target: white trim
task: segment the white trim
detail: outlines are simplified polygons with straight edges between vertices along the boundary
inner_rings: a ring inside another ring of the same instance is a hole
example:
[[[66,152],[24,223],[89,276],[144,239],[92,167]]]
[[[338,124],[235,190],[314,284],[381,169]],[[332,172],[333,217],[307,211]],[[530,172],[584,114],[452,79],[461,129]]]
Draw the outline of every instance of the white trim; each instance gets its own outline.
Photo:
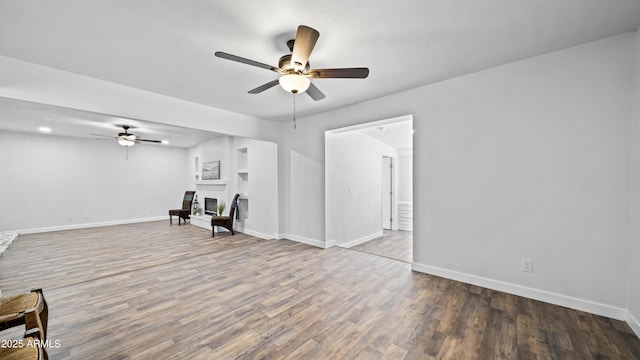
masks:
[[[335,128],[337,129],[326,130],[325,133],[336,134],[356,130],[360,130],[366,128],[375,127],[399,122],[413,120],[413,114],[406,115],[380,120],[361,123],[345,127]]]
[[[640,321],[633,316],[627,309],[626,314],[626,321],[638,337],[640,337]]]
[[[5,250],[12,246],[13,242],[19,235],[18,233],[0,232],[0,258],[2,257]]]
[[[340,244],[340,246],[348,248],[367,242],[376,238],[384,236],[383,235],[383,231],[379,231],[379,232],[374,233],[363,237]]]
[[[211,230],[211,216],[209,215],[191,215],[190,218],[190,224],[204,229]]]
[[[619,320],[626,320],[630,315],[626,309],[564,295],[527,287],[519,285],[482,277],[414,262],[412,265],[412,270],[442,277],[466,283],[533,299],[586,312]]]
[[[281,239],[286,239],[298,242],[317,247],[325,249],[333,245],[328,246],[328,244],[322,241],[308,238],[296,235],[290,234],[281,234]]]
[[[276,234],[271,235],[259,232],[244,228],[239,232],[263,239],[268,240],[278,239],[278,235]]]
[[[399,230],[413,231],[413,201],[402,201],[398,203],[398,220],[397,222]]]
[[[383,180],[384,166],[382,166],[385,157],[392,159],[391,162],[391,172],[392,176],[391,185],[391,200],[390,198],[391,206],[391,230],[399,230],[399,208],[398,203],[397,194],[399,194],[399,171],[397,151],[394,153],[390,153],[383,151],[381,153],[381,194],[382,192],[382,186]],[[383,200],[381,198],[381,220],[384,230],[384,221],[383,217],[384,211],[382,204]]]
[[[133,219],[117,220],[101,222],[66,225],[37,228],[25,229],[10,231],[22,234],[26,234],[48,232],[54,231],[71,230],[88,228],[108,226],[117,225],[137,223],[155,221],[164,220],[168,220],[166,216],[158,216],[154,217]]]

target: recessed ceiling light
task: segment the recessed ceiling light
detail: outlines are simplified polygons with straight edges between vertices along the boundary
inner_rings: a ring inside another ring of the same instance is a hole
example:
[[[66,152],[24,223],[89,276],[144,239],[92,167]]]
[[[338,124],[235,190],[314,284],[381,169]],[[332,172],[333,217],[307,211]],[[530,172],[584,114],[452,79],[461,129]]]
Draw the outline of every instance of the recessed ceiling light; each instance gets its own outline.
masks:
[[[38,129],[40,132],[47,133],[51,132],[53,130],[50,128],[45,126],[41,126],[39,127],[38,128]]]
[[[169,142],[168,140],[162,140],[161,143],[166,145],[170,143]]]

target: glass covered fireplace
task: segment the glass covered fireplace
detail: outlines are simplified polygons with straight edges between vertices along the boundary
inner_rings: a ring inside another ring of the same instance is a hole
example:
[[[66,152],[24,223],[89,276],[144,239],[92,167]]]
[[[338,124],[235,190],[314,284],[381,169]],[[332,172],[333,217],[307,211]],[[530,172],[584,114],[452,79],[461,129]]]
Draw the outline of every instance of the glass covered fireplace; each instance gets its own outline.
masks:
[[[207,215],[211,215],[216,216],[217,214],[217,199],[213,198],[206,198],[205,196],[204,213]]]

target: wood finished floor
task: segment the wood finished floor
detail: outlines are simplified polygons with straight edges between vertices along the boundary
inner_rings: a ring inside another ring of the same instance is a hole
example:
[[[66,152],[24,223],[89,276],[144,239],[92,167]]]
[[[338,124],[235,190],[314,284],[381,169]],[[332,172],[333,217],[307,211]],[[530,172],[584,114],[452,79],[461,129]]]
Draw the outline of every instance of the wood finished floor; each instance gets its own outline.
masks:
[[[21,235],[0,260],[0,287],[4,295],[42,285],[50,307],[48,339],[60,341],[62,347],[49,349],[51,359],[509,359],[640,359],[640,341],[625,323],[412,271],[407,263],[365,253],[336,247],[324,250],[289,241],[266,241],[242,234],[211,237],[209,231],[193,226],[169,226],[168,221],[26,235]]]
[[[413,243],[413,231],[389,230],[384,230],[383,236],[379,237],[358,245],[349,248],[352,250],[361,251],[367,253],[380,256],[389,257],[387,258],[403,261],[409,263],[413,262],[413,253],[412,249]]]

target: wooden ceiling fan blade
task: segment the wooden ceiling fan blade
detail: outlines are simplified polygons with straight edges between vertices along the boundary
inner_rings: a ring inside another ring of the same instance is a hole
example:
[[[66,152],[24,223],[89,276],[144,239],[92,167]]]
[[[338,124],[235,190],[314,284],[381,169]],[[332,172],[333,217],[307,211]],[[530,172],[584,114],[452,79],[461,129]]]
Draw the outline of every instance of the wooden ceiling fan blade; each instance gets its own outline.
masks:
[[[134,141],[139,142],[143,142],[158,143],[162,143],[162,141],[160,140],[156,140],[144,139],[138,138]]]
[[[252,60],[241,57],[223,52],[215,52],[215,56],[221,58],[242,63],[258,67],[277,72],[279,72],[278,69],[270,65]]]
[[[319,37],[319,32],[314,29],[304,25],[300,25],[297,30],[296,38],[292,52],[291,62],[297,68],[304,69],[308,61],[310,55]]]
[[[276,79],[272,81],[262,85],[249,91],[248,92],[248,93],[253,94],[257,94],[262,92],[266,90],[279,84],[279,79]]]
[[[345,68],[323,69],[311,69],[309,72],[309,76],[313,78],[367,78],[369,74],[369,69],[365,67],[359,68]]]
[[[311,83],[306,91],[306,92],[313,100],[317,101],[325,98],[326,96],[323,92],[318,89],[313,83]]]

